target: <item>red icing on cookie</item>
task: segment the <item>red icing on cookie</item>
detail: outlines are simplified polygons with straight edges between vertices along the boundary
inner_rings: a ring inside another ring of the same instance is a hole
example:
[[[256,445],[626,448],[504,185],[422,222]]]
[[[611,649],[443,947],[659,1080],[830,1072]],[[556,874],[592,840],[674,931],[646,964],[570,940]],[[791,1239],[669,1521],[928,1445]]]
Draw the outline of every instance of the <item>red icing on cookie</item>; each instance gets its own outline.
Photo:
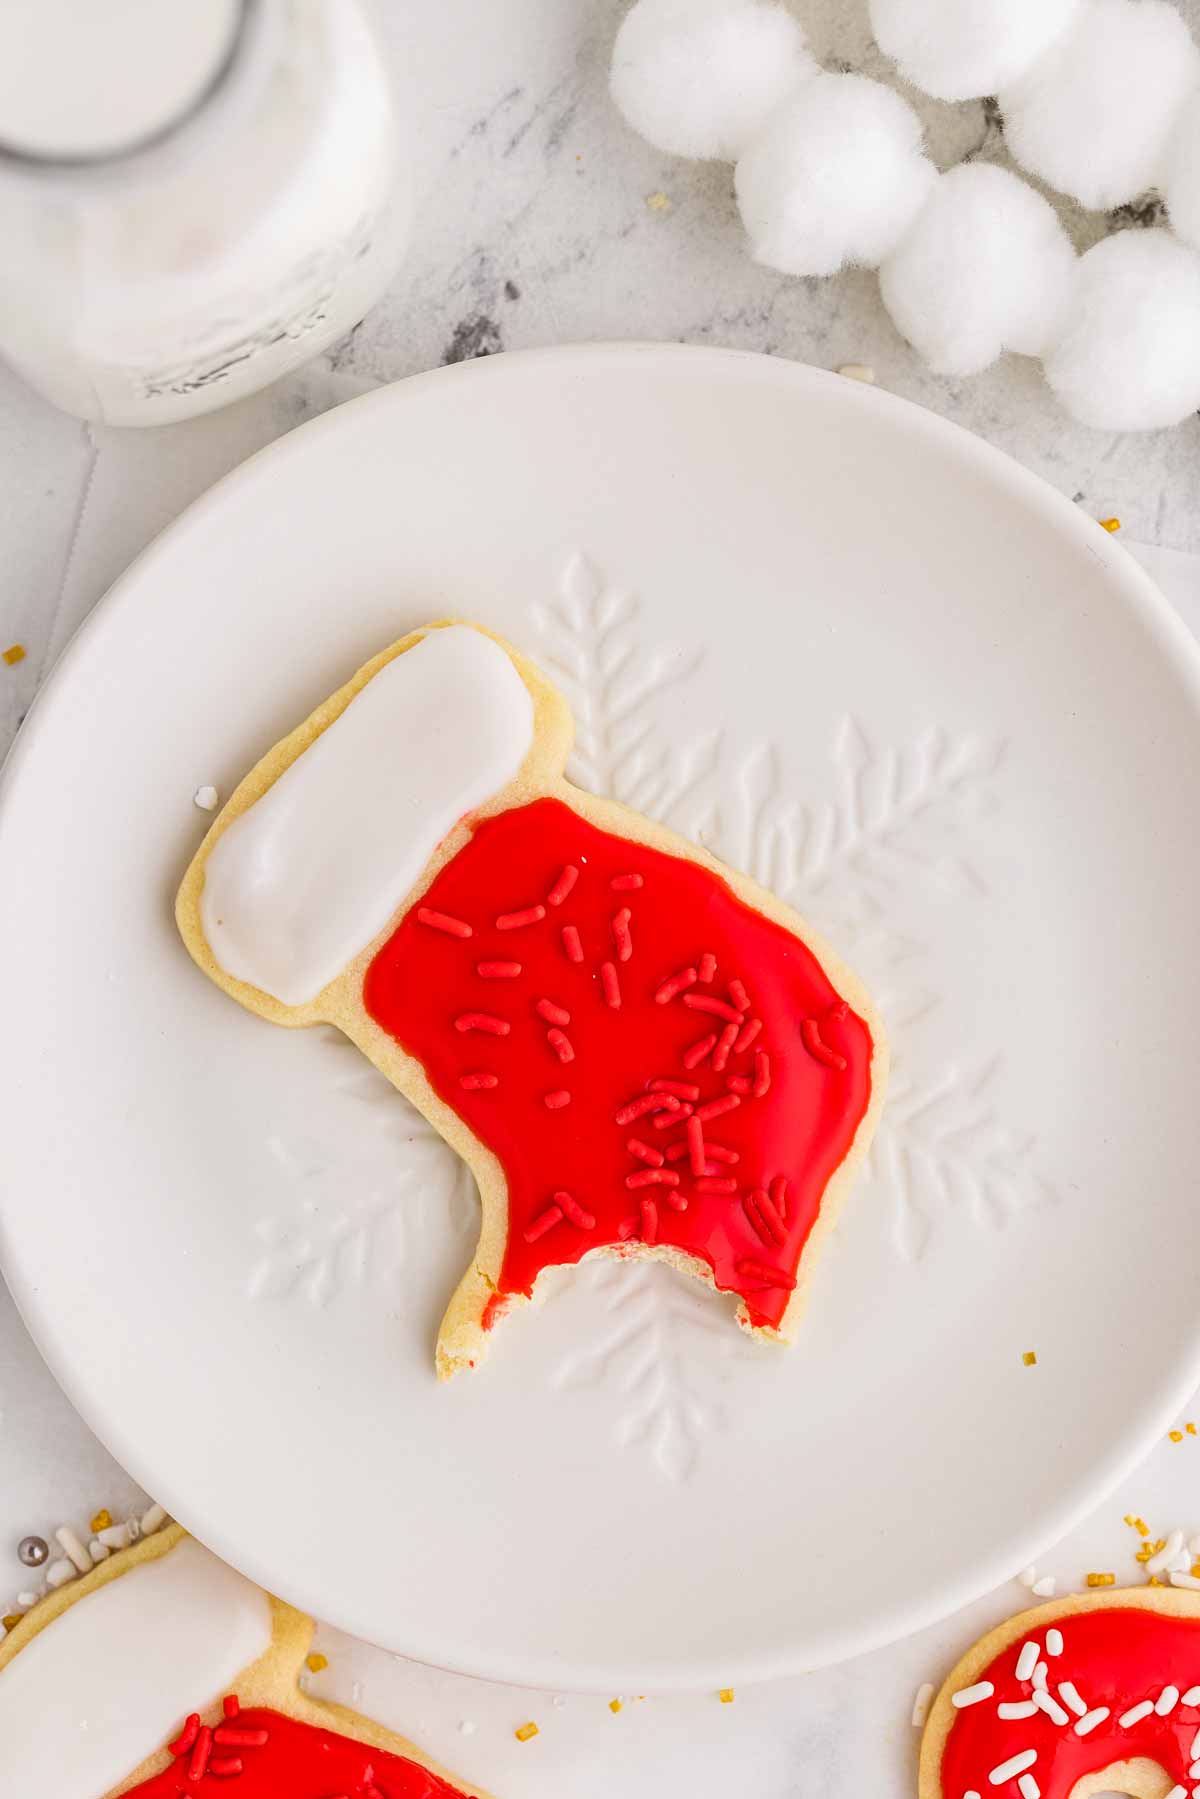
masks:
[[[1200,1755],[1200,1618],[1171,1616],[1148,1609],[1116,1606],[1068,1615],[1010,1644],[975,1680],[993,1684],[994,1692],[957,1711],[941,1756],[941,1787],[946,1799],[962,1799],[969,1791],[1017,1799],[1022,1775],[1031,1775],[1044,1799],[1067,1799],[1077,1780],[1121,1761],[1144,1756],[1160,1764],[1171,1780],[1189,1791],[1197,1782],[1188,1772]],[[1038,1644],[1037,1663],[1044,1663],[1046,1699],[1032,1716],[1001,1718],[998,1707],[1032,1703],[1037,1690],[1032,1677],[1018,1681],[1016,1670],[1027,1642]],[[1047,1636],[1057,1629],[1063,1642],[1058,1655],[1047,1653]],[[1002,1780],[993,1779],[994,1771],[1012,1768]]]
[[[470,924],[470,941],[429,927],[411,910],[372,962],[363,985],[365,1010],[425,1067],[431,1085],[504,1164],[509,1191],[509,1231],[498,1294],[529,1293],[543,1266],[574,1262],[599,1245],[639,1239],[679,1247],[710,1264],[718,1287],[742,1295],[755,1325],[778,1324],[827,1184],[846,1155],[869,1102],[872,1042],[868,1026],[842,1000],[814,955],[794,935],[742,902],[720,878],[697,864],[602,831],[558,801],[544,799],[484,820],[423,896],[420,909]],[[496,987],[480,977],[479,965],[505,957],[514,939],[507,922],[538,893],[548,895],[554,910],[519,929],[521,977],[504,983],[504,1017],[511,1030],[488,1038],[462,1024],[491,1006]],[[547,1030],[547,1003],[571,1016],[568,1059],[557,1026]],[[813,1057],[805,1027],[815,1019],[830,1060]],[[659,1148],[679,1177],[665,1182],[646,1147]],[[719,966],[724,984],[720,993],[696,990]],[[786,1214],[769,1198],[786,1181]],[[495,1073],[494,1088],[463,1077]],[[575,1199],[578,1217],[560,1202],[563,1191]],[[613,910],[613,881],[626,904]]]
[[[170,1748],[175,1759],[157,1775],[130,1790],[130,1799],[173,1799],[200,1793],[211,1799],[225,1791],[234,1799],[328,1799],[344,1794],[359,1799],[464,1799],[461,1790],[410,1759],[265,1708],[231,1709],[227,1700],[224,1721],[211,1728],[192,1720]]]

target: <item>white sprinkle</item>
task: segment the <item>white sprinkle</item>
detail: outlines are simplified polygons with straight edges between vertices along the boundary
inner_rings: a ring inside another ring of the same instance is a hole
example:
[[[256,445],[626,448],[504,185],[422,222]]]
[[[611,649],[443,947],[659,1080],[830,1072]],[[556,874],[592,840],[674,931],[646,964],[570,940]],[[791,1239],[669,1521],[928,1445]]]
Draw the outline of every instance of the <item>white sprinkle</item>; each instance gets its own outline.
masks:
[[[211,785],[203,785],[194,792],[193,801],[197,808],[211,812],[216,808],[219,796],[216,788]]]
[[[1074,1727],[1076,1734],[1081,1737],[1085,1736],[1111,1715],[1108,1707],[1098,1707],[1088,1712]]]
[[[925,1724],[934,1691],[933,1683],[925,1682],[918,1688],[912,1708],[911,1721],[913,1728],[919,1728]]]
[[[97,1564],[108,1558],[110,1551],[97,1537],[89,1541],[88,1550],[93,1564]]]
[[[45,1577],[48,1584],[52,1589],[56,1589],[77,1577],[77,1570],[69,1558],[63,1558],[50,1564],[46,1570]]]
[[[980,1796],[978,1792],[972,1789],[968,1791],[963,1795],[963,1799],[980,1799]]]
[[[1015,1673],[1018,1680],[1023,1681],[1030,1679],[1039,1661],[1040,1653],[1040,1645],[1036,1640],[1030,1639],[1025,1642],[1022,1648],[1017,1661]]]
[[[1069,1681],[1064,1681],[1057,1686],[1059,1694],[1065,1704],[1080,1717],[1087,1715],[1087,1707],[1074,1684]]]
[[[140,1523],[140,1531],[143,1536],[152,1534],[161,1528],[167,1519],[167,1513],[161,1505],[155,1503],[143,1514]]]
[[[55,1531],[56,1539],[78,1572],[83,1573],[89,1572],[93,1564],[84,1545],[74,1530],[64,1525]]]
[[[1167,1565],[1167,1572],[1185,1572],[1190,1570],[1193,1560],[1185,1549],[1181,1549],[1169,1561]]]
[[[1031,1699],[1022,1701],[1001,1703],[998,1707],[998,1716],[1004,1720],[1015,1720],[1035,1716],[1039,1708]]]
[[[552,1701],[553,1706],[557,1709],[563,1709],[566,1705],[566,1698],[562,1695],[555,1695]]]
[[[1039,1579],[1034,1583],[1031,1590],[1037,1596],[1045,1598],[1053,1597],[1056,1590],[1056,1579],[1052,1576],[1047,1576]]]
[[[1033,1694],[1033,1702],[1058,1725],[1067,1725],[1070,1721],[1068,1713],[1047,1691],[1040,1689]]]
[[[1165,1542],[1163,1549],[1148,1559],[1145,1566],[1148,1575],[1152,1575],[1163,1571],[1175,1557],[1183,1544],[1183,1532],[1177,1528],[1171,1532]]]
[[[1200,1704],[1200,1685],[1194,1685],[1186,1690],[1182,1696],[1182,1703],[1186,1705],[1192,1706]]]
[[[1172,1571],[1169,1576],[1170,1585],[1193,1590],[1200,1590],[1200,1579],[1188,1573],[1180,1571]]]
[[[1167,1799],[1187,1799],[1187,1789],[1177,1783],[1164,1798]]]
[[[139,1520],[135,1517],[128,1519],[125,1527],[128,1534],[128,1540],[131,1544],[139,1539],[141,1532],[141,1528]]]
[[[16,1606],[18,1610],[24,1611],[29,1609],[38,1602],[40,1598],[44,1596],[44,1589],[42,1592],[26,1590],[17,1594],[16,1601]]]
[[[1035,1688],[1045,1690],[1047,1685],[1048,1669],[1046,1662],[1040,1660],[1033,1671],[1032,1683]]]
[[[1200,1557],[1200,1533],[1190,1538],[1188,1542],[1188,1548],[1193,1557]]]
[[[1058,1657],[1063,1651],[1064,1644],[1061,1631],[1053,1627],[1047,1630],[1045,1647],[1047,1656]]]
[[[1041,1790],[1035,1778],[1029,1774],[1023,1774],[1018,1780],[1018,1787],[1023,1799],[1041,1799]]]
[[[999,1785],[1015,1777],[1034,1765],[1037,1759],[1037,1751],[1027,1750],[1019,1753],[993,1769],[988,1776],[992,1785]]]
[[[1194,1780],[1200,1779],[1200,1761],[1192,1763],[1189,1769],[1189,1779]]]
[[[469,1736],[474,1734],[477,1728],[476,1724],[472,1721],[468,1719],[463,1719],[459,1725],[459,1733],[464,1736]]]
[[[119,1550],[127,1547],[131,1540],[128,1524],[119,1524],[106,1527],[97,1533],[99,1541],[110,1550]]]
[[[951,1704],[957,1708],[968,1707],[991,1697],[995,1690],[992,1682],[986,1680],[954,1693],[951,1697]]]
[[[1153,1712],[1154,1708],[1152,1701],[1146,1700],[1132,1707],[1118,1719],[1118,1725],[1123,1728],[1131,1728]]]
[[[1032,1588],[1038,1577],[1036,1567],[1031,1565],[1022,1572],[1019,1577],[1020,1583],[1028,1588]]]
[[[1158,1716],[1168,1716],[1178,1703],[1180,1695],[1178,1687],[1169,1684],[1163,1689],[1155,1703],[1154,1710]]]
[[[875,384],[876,376],[874,369],[868,365],[856,363],[849,363],[838,367],[837,374],[844,377],[869,384]]]
[[[1198,1730],[1193,1738],[1189,1751],[1189,1758],[1193,1760],[1200,1757],[1200,1730]]]

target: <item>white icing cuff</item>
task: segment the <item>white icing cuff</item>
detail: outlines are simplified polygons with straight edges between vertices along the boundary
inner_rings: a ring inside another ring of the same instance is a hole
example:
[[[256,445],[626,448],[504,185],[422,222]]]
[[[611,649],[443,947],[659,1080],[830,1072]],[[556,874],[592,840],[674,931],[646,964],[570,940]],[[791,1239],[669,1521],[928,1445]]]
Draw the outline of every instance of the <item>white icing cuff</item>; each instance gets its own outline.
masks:
[[[463,816],[495,796],[516,776],[533,740],[533,702],[507,652],[470,626],[439,628],[380,669],[338,718],[220,838],[208,859],[200,912],[204,935],[224,971],[295,1007],[311,1001],[382,930],[444,837]]]
[[[268,1597],[189,1538],[159,1559],[143,1564],[76,1602],[21,1650],[0,1676],[0,1799],[94,1799],[127,1778],[152,1752],[164,1746],[190,1712],[206,1710],[271,1644],[271,1618]]]

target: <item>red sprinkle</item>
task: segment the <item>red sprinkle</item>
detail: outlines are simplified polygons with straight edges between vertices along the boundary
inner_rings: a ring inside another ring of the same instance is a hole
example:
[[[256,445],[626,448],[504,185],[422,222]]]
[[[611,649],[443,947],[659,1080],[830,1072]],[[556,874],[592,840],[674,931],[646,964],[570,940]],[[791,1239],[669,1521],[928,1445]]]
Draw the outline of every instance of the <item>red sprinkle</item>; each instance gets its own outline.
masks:
[[[688,1147],[691,1172],[697,1176],[703,1175],[706,1162],[702,1120],[694,1114],[686,1123],[686,1139]]]
[[[707,1057],[718,1041],[717,1035],[713,1033],[695,1042],[684,1054],[682,1059],[685,1067],[690,1070],[694,1068]]]
[[[632,873],[625,873],[613,877],[609,883],[611,891],[629,891],[642,888],[644,884],[643,878],[640,874]]]
[[[745,1197],[743,1204],[747,1218],[764,1243],[771,1242],[781,1247],[786,1241],[786,1233],[765,1190],[760,1188]]]
[[[638,1171],[625,1177],[625,1186],[631,1190],[652,1185],[677,1186],[680,1179],[679,1174],[671,1170],[659,1168],[651,1168]]]
[[[640,1220],[637,1216],[624,1219],[618,1224],[617,1233],[619,1239],[626,1241],[635,1235],[639,1227]]]
[[[787,1177],[783,1175],[777,1175],[771,1183],[770,1192],[772,1201],[778,1214],[782,1220],[786,1221],[788,1216],[788,1199],[789,1183]]]
[[[732,1076],[727,1079],[726,1086],[729,1091],[741,1095],[750,1095],[752,1088],[752,1081],[747,1076]]]
[[[737,1182],[735,1178],[721,1177],[716,1178],[707,1177],[696,1180],[696,1190],[703,1193],[722,1194],[732,1194],[737,1192]]]
[[[545,998],[541,998],[536,1002],[535,1009],[538,1015],[549,1023],[558,1026],[570,1025],[571,1015],[566,1009]]]
[[[655,1002],[663,1006],[697,982],[697,970],[693,967],[688,967],[665,979],[655,992]]]
[[[758,1050],[755,1054],[755,1068],[753,1092],[754,1097],[761,1098],[768,1092],[771,1083],[770,1059],[766,1051]]]
[[[658,1214],[656,1205],[653,1200],[645,1199],[640,1202],[640,1215],[642,1239],[646,1244],[651,1245],[655,1243],[657,1238]]]
[[[556,907],[562,904],[572,890],[578,878],[579,869],[569,864],[564,867],[547,895],[547,903]]]
[[[845,1058],[826,1045],[821,1038],[817,1021],[812,1018],[806,1018],[801,1023],[801,1035],[804,1046],[813,1057],[822,1065],[839,1070],[845,1070],[847,1063]]]
[[[655,1129],[666,1129],[685,1120],[690,1117],[693,1111],[691,1104],[685,1102],[672,1112],[661,1114],[652,1121]]]
[[[477,1031],[498,1036],[507,1036],[510,1032],[511,1026],[506,1020],[480,1012],[469,1012],[459,1015],[454,1021],[456,1029],[460,1032]]]
[[[583,960],[583,951],[578,930],[573,924],[562,927],[561,936],[566,955],[571,962],[578,963]]]
[[[696,1115],[703,1121],[720,1116],[737,1108],[741,1102],[736,1094],[729,1094],[708,1102],[697,1110]]]
[[[551,1028],[546,1034],[548,1043],[560,1061],[565,1064],[573,1060],[575,1053],[572,1045],[564,1033],[559,1028]]]
[[[197,1733],[187,1772],[188,1781],[197,1782],[202,1779],[207,1769],[212,1747],[212,1728],[207,1725],[201,1725]]]
[[[653,1167],[661,1167],[665,1158],[662,1152],[636,1138],[629,1138],[626,1143],[627,1150],[636,1158]]]
[[[244,1765],[241,1757],[224,1757],[210,1760],[206,1769],[207,1774],[219,1778],[232,1777],[242,1773]]]
[[[619,1126],[631,1123],[649,1113],[665,1110],[673,1112],[680,1110],[680,1102],[672,1095],[651,1092],[641,1095],[621,1107],[615,1114],[615,1121]]]
[[[749,1010],[750,1001],[745,987],[739,979],[734,979],[729,982],[728,991],[731,1002],[739,1011],[745,1012]]]
[[[554,1200],[561,1208],[563,1213],[569,1221],[581,1229],[590,1231],[595,1228],[596,1218],[579,1205],[570,1193],[563,1191],[557,1191],[554,1196]]]
[[[849,1010],[849,1001],[843,1000],[830,1007],[826,1016],[837,1022],[844,1022]]]
[[[762,1030],[762,1021],[757,1017],[753,1017],[744,1025],[734,1045],[735,1053],[740,1053],[749,1047]]]
[[[479,976],[486,979],[509,979],[519,977],[522,972],[522,964],[515,961],[493,961],[478,962],[475,969]]]
[[[548,1206],[533,1219],[523,1232],[524,1240],[531,1245],[538,1240],[564,1218],[564,1211],[560,1204],[555,1203]]]
[[[707,1175],[715,1175],[721,1173],[721,1164],[729,1165],[737,1163],[740,1159],[738,1152],[730,1150],[724,1146],[713,1144],[705,1140],[706,1161],[702,1172]],[[688,1141],[679,1140],[669,1146],[666,1151],[666,1161],[671,1162],[679,1161],[690,1154]]]
[[[699,980],[704,983],[711,983],[715,975],[717,964],[716,956],[711,952],[704,952],[701,956],[699,962]]]
[[[671,1093],[683,1100],[695,1101],[699,1099],[701,1091],[699,1085],[663,1078],[655,1078],[648,1083],[648,1091]]]
[[[621,1003],[621,996],[619,982],[615,965],[611,962],[606,962],[601,965],[600,973],[602,989],[605,1001],[611,1009],[620,1009]]]
[[[168,1744],[168,1750],[174,1757],[180,1757],[188,1752],[195,1743],[201,1727],[201,1721],[198,1714],[191,1714],[187,1718],[180,1734],[174,1741]]]
[[[266,1744],[269,1739],[269,1732],[263,1727],[232,1727],[228,1725],[221,1725],[216,1727],[213,1733],[213,1740],[217,1745],[235,1747],[260,1747]]]
[[[238,1716],[240,1708],[240,1703],[236,1694],[226,1695],[223,1701],[223,1711],[226,1719],[232,1719]]]
[[[779,1287],[790,1291],[795,1289],[796,1281],[782,1272],[752,1258],[740,1258],[736,1264],[737,1272],[744,1277],[769,1287]]]
[[[459,1077],[459,1086],[466,1091],[477,1091],[495,1088],[499,1083],[499,1078],[495,1074],[484,1071],[468,1072]]]
[[[683,1003],[691,1008],[721,1017],[740,1026],[742,1022],[742,1015],[726,1002],[707,995],[696,995],[689,992],[683,995]]]
[[[712,1069],[720,1073],[726,1067],[729,1055],[732,1050],[740,1027],[735,1023],[730,1023],[723,1028],[712,1057]]]
[[[628,962],[633,954],[633,945],[629,927],[632,914],[628,907],[619,910],[610,921],[614,945],[619,962]]]
[[[571,1101],[571,1093],[567,1090],[555,1090],[544,1095],[543,1102],[548,1109],[557,1110],[569,1105]]]
[[[738,1163],[740,1156],[738,1152],[727,1147],[710,1141],[706,1141],[706,1154],[710,1161],[722,1162],[730,1165]]]
[[[500,930],[508,930],[520,928],[540,921],[546,917],[545,907],[539,903],[511,912],[498,915],[495,920],[495,927]]]
[[[428,926],[444,933],[462,939],[469,938],[474,934],[471,925],[450,915],[425,907],[417,907],[417,919]]]
[[[674,1188],[665,1188],[660,1197],[671,1207],[678,1212],[685,1212],[688,1208],[688,1199]]]

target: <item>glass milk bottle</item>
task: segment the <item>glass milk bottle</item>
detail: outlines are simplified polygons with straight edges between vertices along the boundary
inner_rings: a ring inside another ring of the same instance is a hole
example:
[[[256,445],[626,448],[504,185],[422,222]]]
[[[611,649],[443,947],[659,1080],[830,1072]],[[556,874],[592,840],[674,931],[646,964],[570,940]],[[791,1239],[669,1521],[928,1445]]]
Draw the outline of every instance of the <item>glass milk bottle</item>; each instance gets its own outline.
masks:
[[[396,267],[407,226],[408,199],[392,97],[373,33],[358,0],[0,0],[0,355],[46,398],[72,414],[117,425],[155,425],[213,410],[270,383],[345,333],[376,300]]]

